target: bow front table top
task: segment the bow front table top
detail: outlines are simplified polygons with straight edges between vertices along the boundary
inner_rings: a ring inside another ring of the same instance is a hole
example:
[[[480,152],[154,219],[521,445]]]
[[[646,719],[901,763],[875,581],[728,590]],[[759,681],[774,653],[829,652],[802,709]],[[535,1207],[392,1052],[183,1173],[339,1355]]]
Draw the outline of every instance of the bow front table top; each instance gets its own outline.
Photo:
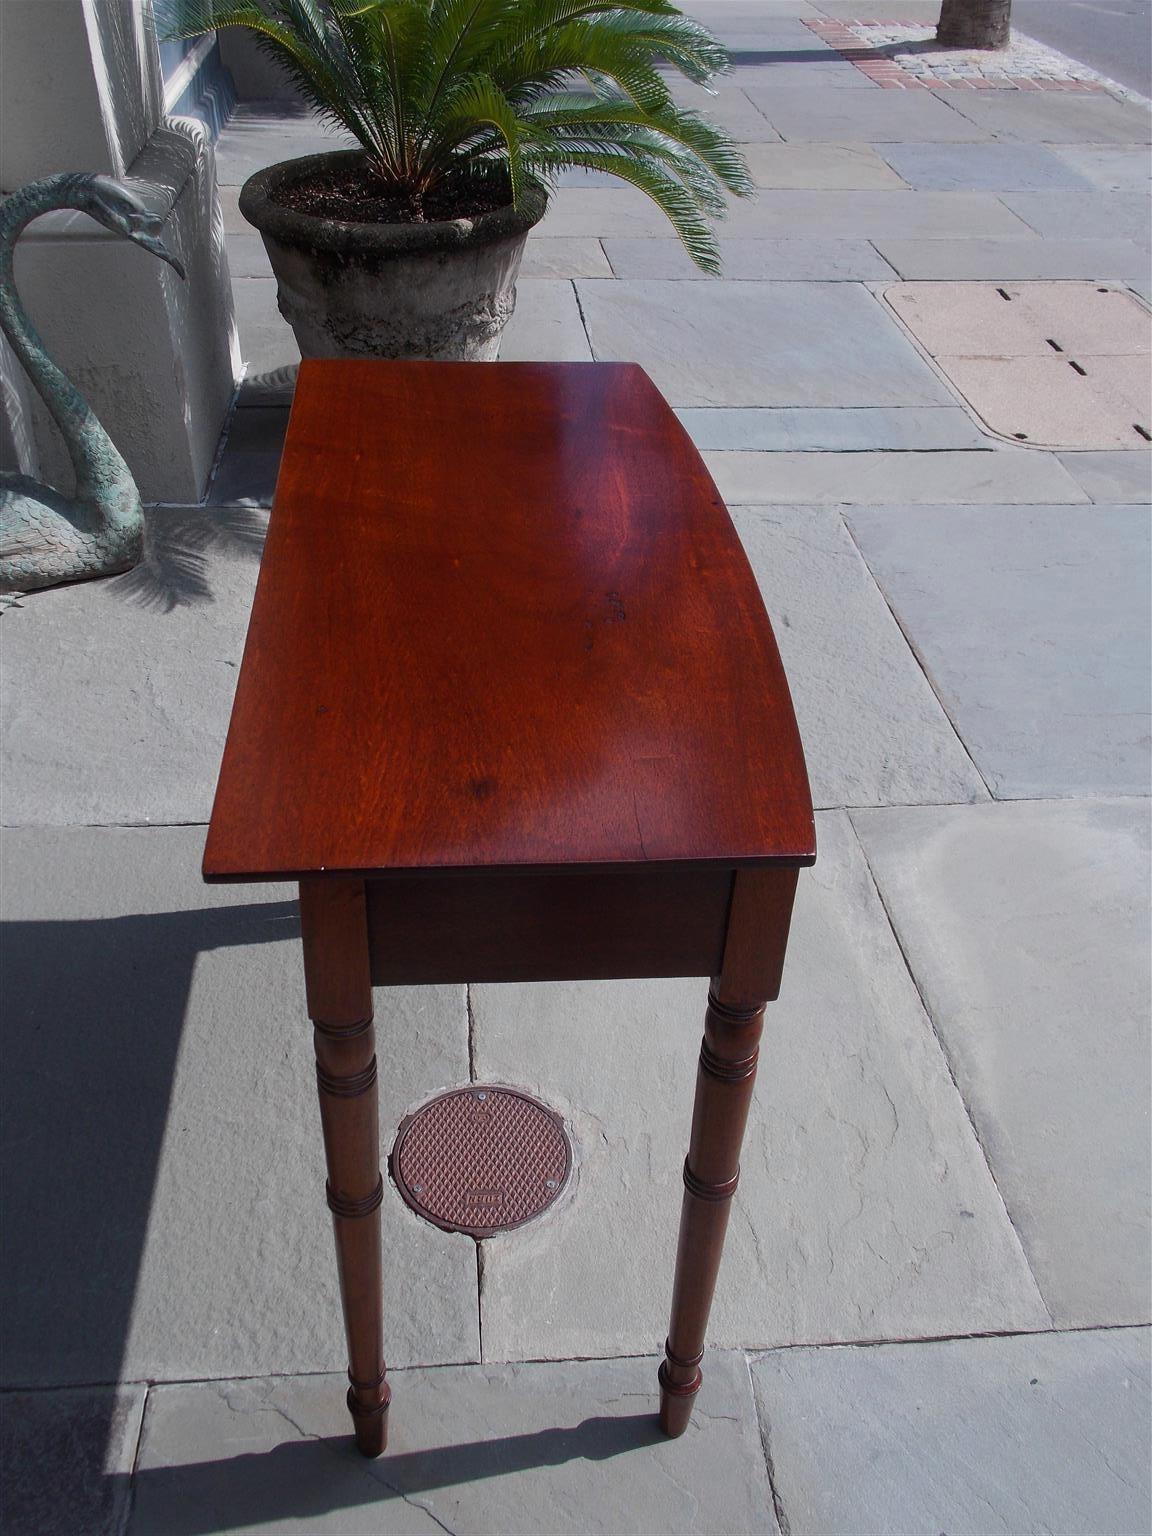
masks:
[[[670,1330],[660,1377],[662,1426],[677,1435],[688,1423],[751,1093],[764,1006],[778,991],[797,871],[816,857],[810,794],[788,688],[761,596],[725,507],[689,437],[641,368],[625,364],[489,364],[315,360],[302,363],[204,856],[206,881],[299,880],[306,981],[350,1360],[349,1404],[360,1449],[373,1456],[385,1448],[389,1389],[384,1373],[379,1208],[382,1201],[371,986],[383,984],[698,975],[711,977],[688,1158]]]

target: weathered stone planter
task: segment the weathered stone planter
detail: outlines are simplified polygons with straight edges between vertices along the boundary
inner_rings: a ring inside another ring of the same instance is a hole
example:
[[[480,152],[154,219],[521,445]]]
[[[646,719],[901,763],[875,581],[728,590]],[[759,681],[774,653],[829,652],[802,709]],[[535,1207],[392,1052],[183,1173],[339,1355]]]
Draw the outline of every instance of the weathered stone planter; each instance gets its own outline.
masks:
[[[366,357],[488,361],[497,358],[501,333],[515,306],[515,284],[528,231],[543,217],[547,196],[531,189],[518,210],[510,206],[472,218],[416,224],[362,224],[317,217],[286,208],[281,199],[288,186],[324,167],[364,159],[360,150],[305,157],[273,165],[251,176],[240,193],[240,211],[262,236],[277,281],[279,310],[292,327],[303,357]]]

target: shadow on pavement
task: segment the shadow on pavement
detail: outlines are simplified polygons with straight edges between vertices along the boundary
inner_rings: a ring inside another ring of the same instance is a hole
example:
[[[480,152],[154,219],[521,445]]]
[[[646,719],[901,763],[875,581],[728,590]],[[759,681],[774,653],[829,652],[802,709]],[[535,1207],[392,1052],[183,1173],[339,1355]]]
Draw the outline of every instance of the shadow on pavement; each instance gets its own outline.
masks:
[[[283,901],[82,921],[13,921],[0,924],[4,1008],[0,1009],[0,1122],[5,1140],[0,1185],[4,1240],[0,1263],[0,1357],[6,1391],[120,1380],[192,976],[198,956],[209,950],[278,940],[296,933],[297,904]],[[53,1421],[52,1432],[38,1439],[31,1467],[19,1424],[5,1423],[6,1530],[57,1530],[47,1518],[22,1523],[13,1504],[53,1505],[63,1466],[77,1459],[79,1430]],[[113,1429],[115,1398],[110,1394],[88,1394],[82,1437],[98,1472]],[[81,1510],[73,1508],[71,1522],[58,1529],[89,1530]],[[51,1420],[53,1394],[35,1393]],[[81,1481],[95,1495],[90,1476]]]
[[[106,590],[119,599],[141,607],[167,613],[182,607],[214,601],[208,576],[209,556],[215,552],[231,553],[258,560],[262,552],[268,513],[248,506],[176,507],[153,507],[147,515],[144,555],[136,569],[108,583]]]
[[[579,1460],[601,1461],[666,1442],[654,1414],[590,1418],[569,1429],[548,1428],[529,1433],[438,1447],[426,1451],[389,1454],[372,1463],[360,1457],[349,1438],[308,1438],[280,1445],[269,1451],[187,1465],[139,1470],[136,1476],[130,1536],[203,1536],[294,1520],[302,1531],[333,1511],[377,1504],[398,1498],[418,1506],[420,1494]]]
[[[731,51],[730,56],[735,74],[743,66],[783,64],[821,63],[826,64],[844,63],[843,56],[837,51],[824,46],[807,49],[759,51]]]

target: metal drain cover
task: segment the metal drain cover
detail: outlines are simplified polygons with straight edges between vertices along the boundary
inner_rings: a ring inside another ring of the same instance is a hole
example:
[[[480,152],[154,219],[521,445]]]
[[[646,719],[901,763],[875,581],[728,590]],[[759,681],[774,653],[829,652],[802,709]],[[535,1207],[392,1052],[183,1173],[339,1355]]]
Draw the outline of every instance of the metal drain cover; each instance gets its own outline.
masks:
[[[401,1123],[390,1159],[391,1174],[405,1202],[421,1217],[442,1229],[481,1238],[519,1226],[541,1214],[558,1197],[571,1169],[571,1145],[560,1117],[530,1095],[513,1089],[481,1084],[448,1092],[428,1102]]]

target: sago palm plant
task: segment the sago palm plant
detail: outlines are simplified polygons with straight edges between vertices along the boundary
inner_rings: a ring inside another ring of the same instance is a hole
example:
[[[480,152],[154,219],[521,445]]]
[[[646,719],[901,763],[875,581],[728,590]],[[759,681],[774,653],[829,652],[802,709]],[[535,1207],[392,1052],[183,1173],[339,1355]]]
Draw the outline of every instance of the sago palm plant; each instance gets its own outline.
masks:
[[[160,32],[167,39],[190,38],[227,25],[250,28],[325,118],[347,129],[364,148],[367,173],[403,207],[402,218],[423,219],[430,198],[442,204],[446,194],[465,209],[470,190],[501,183],[506,201],[519,205],[530,186],[550,190],[561,170],[575,166],[608,173],[642,190],[665,212],[695,262],[707,272],[719,270],[718,248],[709,220],[725,213],[724,191],[746,196],[753,188],[740,151],[718,127],[673,102],[662,65],[703,86],[729,66],[726,52],[705,28],[664,0],[156,0]]]

